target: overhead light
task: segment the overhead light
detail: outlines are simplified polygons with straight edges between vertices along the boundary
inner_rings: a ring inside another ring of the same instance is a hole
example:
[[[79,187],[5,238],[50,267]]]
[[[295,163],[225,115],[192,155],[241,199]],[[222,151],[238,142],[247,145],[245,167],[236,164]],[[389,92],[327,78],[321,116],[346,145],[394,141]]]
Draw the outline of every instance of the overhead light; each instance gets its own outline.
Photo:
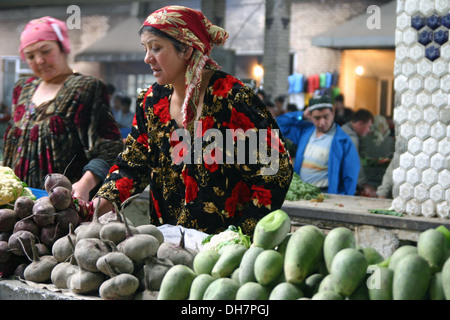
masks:
[[[360,76],[364,73],[364,68],[362,66],[358,66],[355,70],[355,73]]]
[[[264,71],[263,67],[259,65],[255,65],[253,68],[253,74],[257,80],[261,79],[264,73]]]

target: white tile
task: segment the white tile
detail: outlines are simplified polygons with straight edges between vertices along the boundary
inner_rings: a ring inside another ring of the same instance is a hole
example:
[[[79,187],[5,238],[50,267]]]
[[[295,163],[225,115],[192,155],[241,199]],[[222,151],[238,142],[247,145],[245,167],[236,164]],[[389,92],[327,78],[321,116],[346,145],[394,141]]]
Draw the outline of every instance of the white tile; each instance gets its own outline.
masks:
[[[430,188],[430,199],[435,202],[437,203],[443,201],[444,201],[444,190],[441,185],[437,184]]]
[[[441,202],[436,205],[437,214],[440,218],[445,219],[450,217],[450,205],[448,199],[445,201]]]
[[[431,124],[439,120],[440,115],[439,114],[439,109],[433,106],[428,106],[430,107],[426,107],[424,111],[424,120],[429,124]]]
[[[421,215],[425,217],[430,218],[436,217],[436,203],[429,199],[421,203]]]
[[[438,182],[441,187],[445,190],[450,189],[450,171],[449,169],[445,169],[441,171],[440,171],[438,175]],[[446,198],[449,200],[450,202],[450,199]]]
[[[412,186],[416,186],[420,183],[421,179],[421,171],[420,171],[416,168],[412,168],[407,171],[407,182]]]
[[[432,93],[439,89],[440,82],[438,77],[434,75],[430,75],[425,78],[424,85],[425,90],[426,90],[430,93]]]
[[[425,184],[421,183],[414,187],[414,198],[421,202],[423,202],[429,199],[429,189]]]
[[[420,0],[419,3],[419,12],[424,15],[427,16],[431,15],[433,13],[434,9],[434,1],[430,0]]]
[[[430,156],[423,152],[420,152],[419,154],[415,156],[415,162],[414,160],[415,166],[416,168],[422,171],[428,169],[430,166]]]
[[[423,152],[428,155],[430,156],[434,154],[438,151],[438,143],[436,139],[432,137],[430,137],[423,142]]]
[[[420,150],[422,150],[422,142],[430,136],[430,124],[424,121],[422,121],[422,122],[416,125],[416,130],[415,128],[416,136],[417,138],[421,140],[420,146]]]
[[[405,208],[406,213],[409,215],[413,216],[417,216],[421,215],[421,203],[416,199],[411,199],[407,201]]]
[[[416,155],[420,153],[422,149],[422,145],[423,141],[420,138],[416,137],[412,137],[408,142],[408,153],[409,151],[412,155]]]
[[[399,166],[404,169],[407,170],[408,170],[414,167],[414,162],[415,158],[411,153],[407,152],[406,152],[399,156]]]
[[[436,184],[437,184],[438,178],[437,172],[433,169],[429,168],[422,172],[422,181],[426,186],[430,187],[430,188]]]
[[[419,8],[419,0],[406,0],[404,5],[404,9],[405,13],[410,14],[408,15],[413,15],[418,12]]]
[[[443,170],[446,166],[446,160],[444,156],[439,153],[437,153],[431,157],[430,160],[430,167],[439,172],[439,171]],[[443,173],[439,173],[440,176]]]
[[[399,187],[399,196],[406,201],[413,199],[414,195],[414,188],[410,183],[406,182]]]
[[[438,121],[439,122],[435,122],[431,127],[430,135],[437,140],[440,140],[447,136],[447,126],[445,126],[442,122]]]

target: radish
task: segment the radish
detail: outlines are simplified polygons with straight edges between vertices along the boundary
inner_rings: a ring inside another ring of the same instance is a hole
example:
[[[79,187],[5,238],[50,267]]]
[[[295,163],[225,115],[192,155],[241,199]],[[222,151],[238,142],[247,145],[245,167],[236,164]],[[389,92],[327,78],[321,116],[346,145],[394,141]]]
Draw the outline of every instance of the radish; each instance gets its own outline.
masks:
[[[77,240],[74,252],[74,256],[77,262],[78,266],[88,271],[95,272],[100,272],[96,265],[97,261],[101,256],[105,255],[111,251],[111,247],[99,239],[95,238],[86,238],[84,239]]]
[[[145,225],[140,225],[136,227],[136,230],[141,234],[147,234],[152,235],[157,238],[160,244],[162,244],[164,241],[164,236],[163,234],[155,225],[151,224],[143,224]]]
[[[156,255],[160,244],[157,238],[151,235],[147,234],[133,234],[128,224],[126,219],[124,219],[127,233],[126,239],[121,242],[117,245],[118,250],[128,256],[134,262],[139,264],[143,262],[147,258]]]
[[[98,218],[98,214],[100,201],[101,198],[98,199],[98,204],[94,212],[92,221],[90,223],[86,224],[82,224],[78,226],[75,230],[75,232],[77,236],[77,242],[82,239],[89,238],[95,238],[100,239],[100,230],[102,229],[103,225],[99,222]]]
[[[127,273],[133,273],[134,269],[134,265],[132,260],[122,252],[117,251],[115,244],[110,242],[110,244],[113,249],[113,251],[106,254],[102,256],[97,260],[96,265],[97,269],[102,272],[106,275],[112,277],[116,274]]]
[[[80,267],[73,275],[68,278],[67,282],[67,286],[70,291],[77,294],[89,294],[97,292],[100,286],[103,282],[105,278],[103,273],[98,272],[94,272],[88,271]]]
[[[56,240],[52,247],[52,254],[56,259],[59,262],[65,262],[69,257],[73,255],[75,247],[75,244],[76,236],[73,230],[73,225],[71,224],[69,228],[70,230],[68,234],[66,236]]]
[[[77,272],[78,272],[79,268],[76,264],[73,255],[70,261],[58,263],[53,269],[51,273],[51,282],[58,288],[63,289],[67,289],[68,287],[67,288],[68,279]]]
[[[101,284],[99,288],[99,293],[101,298],[107,300],[130,300],[133,296],[139,286],[139,281],[134,275],[127,273],[116,274],[112,269],[107,259],[105,259],[105,264],[108,269],[108,272],[112,277]]]
[[[24,272],[24,276],[25,280],[41,283],[47,282],[50,278],[52,269],[58,264],[57,260],[51,255],[48,255],[39,257],[35,246],[35,242],[34,238],[31,238],[31,245],[33,254],[33,258],[28,257],[32,262],[25,268]],[[20,237],[19,240],[21,242]]]
[[[197,251],[190,249],[185,247],[185,242],[184,240],[185,236],[185,232],[180,229],[181,237],[179,245],[173,243],[165,242],[160,245],[157,252],[157,256],[160,260],[166,258],[172,261],[175,265],[180,264],[185,265],[192,269],[193,269],[193,261],[197,253]]]
[[[174,266],[174,264],[171,260],[167,259],[159,259],[155,257],[151,257],[146,260],[144,267],[144,275],[147,274],[144,279],[146,287],[150,290],[159,291],[163,278],[170,268]]]

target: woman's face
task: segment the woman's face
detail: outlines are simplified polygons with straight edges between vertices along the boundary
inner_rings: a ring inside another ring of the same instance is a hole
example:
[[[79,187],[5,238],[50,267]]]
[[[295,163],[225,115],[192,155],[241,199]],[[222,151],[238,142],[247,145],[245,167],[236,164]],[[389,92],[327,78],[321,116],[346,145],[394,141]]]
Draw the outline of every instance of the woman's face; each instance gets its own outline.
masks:
[[[66,54],[61,51],[59,44],[55,41],[49,41],[41,41],[31,44],[23,49],[26,61],[36,75],[46,81],[50,81],[67,72],[68,68],[67,59]]]
[[[146,54],[144,60],[145,63],[149,64],[152,70],[158,84],[162,85],[165,84],[172,84],[175,86],[180,85],[184,85],[186,66],[186,61],[189,56],[188,52],[193,50],[188,50],[185,52],[178,52],[170,40],[153,34],[149,32],[143,32],[141,35],[141,42],[144,47]]]

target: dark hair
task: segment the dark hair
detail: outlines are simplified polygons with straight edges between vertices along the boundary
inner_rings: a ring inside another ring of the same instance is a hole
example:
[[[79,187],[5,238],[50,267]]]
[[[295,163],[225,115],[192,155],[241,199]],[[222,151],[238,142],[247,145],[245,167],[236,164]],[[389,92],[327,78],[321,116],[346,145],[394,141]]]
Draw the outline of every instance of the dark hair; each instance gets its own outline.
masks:
[[[114,93],[116,89],[114,85],[110,83],[109,82],[106,86],[106,87],[108,94],[112,94],[110,95],[114,94]]]
[[[344,102],[344,96],[342,94],[338,94],[340,95],[337,95],[334,99],[335,102]]]
[[[121,101],[122,105],[126,106],[130,106],[131,105],[131,101],[132,101],[130,97],[126,96],[122,96],[124,97],[121,97]]]
[[[297,105],[292,103],[288,103],[287,106],[287,111],[289,112],[296,111],[298,110]]]
[[[285,99],[285,96],[281,95],[279,96],[278,96],[275,98],[275,102],[279,102],[284,103]]]
[[[157,36],[165,38],[171,41],[175,48],[178,52],[185,52],[188,47],[189,46],[185,44],[170,36],[164,32],[154,27],[150,26],[145,26],[144,24],[139,31],[139,35],[142,35],[142,33],[147,32],[151,33]]]
[[[352,116],[351,121],[354,122],[363,121],[361,122],[366,123],[369,121],[374,121],[374,118],[371,112],[365,109],[359,109],[359,110],[355,112]]]

